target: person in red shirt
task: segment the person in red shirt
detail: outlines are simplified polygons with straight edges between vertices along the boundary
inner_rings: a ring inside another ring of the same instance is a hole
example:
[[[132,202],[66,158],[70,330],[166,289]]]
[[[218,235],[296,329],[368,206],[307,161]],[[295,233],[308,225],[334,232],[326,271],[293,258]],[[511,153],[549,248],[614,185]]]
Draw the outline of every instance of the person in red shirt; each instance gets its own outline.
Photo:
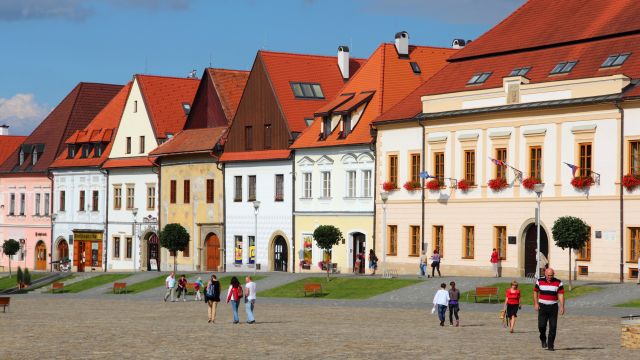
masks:
[[[495,277],[499,277],[498,265],[499,259],[499,255],[496,248],[493,248],[493,251],[490,258],[490,261],[492,265]]]
[[[509,324],[510,333],[514,333],[515,322],[516,324],[517,313],[520,308],[520,290],[518,290],[518,283],[514,280],[511,284],[510,288],[506,290],[504,308],[502,309],[506,312],[506,316]]]
[[[548,267],[545,271],[545,277],[537,280],[534,289],[534,308],[538,313],[538,326],[542,348],[546,348],[551,351],[554,351],[554,343],[556,335],[558,313],[564,316],[565,308],[565,304],[563,283],[554,277],[554,270]],[[549,332],[547,337],[546,331],[548,322],[549,328]]]

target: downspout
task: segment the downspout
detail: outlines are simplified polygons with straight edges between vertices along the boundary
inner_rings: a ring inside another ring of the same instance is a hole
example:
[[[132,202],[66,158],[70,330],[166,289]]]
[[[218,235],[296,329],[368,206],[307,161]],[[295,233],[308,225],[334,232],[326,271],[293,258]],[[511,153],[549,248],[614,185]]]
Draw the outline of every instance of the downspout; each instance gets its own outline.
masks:
[[[50,212],[49,210],[50,218],[50,250],[49,256],[50,268],[50,272],[53,272],[52,265],[53,259],[52,254],[53,256],[53,244],[54,240],[53,227],[54,226],[53,221],[53,213],[54,191],[54,177],[50,169],[47,172],[47,176],[51,182],[50,199]]]
[[[109,208],[109,171],[105,169],[100,169],[99,167],[99,171],[103,173],[106,178],[105,201],[105,210],[104,208],[105,213],[104,234],[105,234],[103,254],[104,258],[104,271],[107,272],[108,266],[107,267],[108,257],[108,244],[109,234],[108,230]]]
[[[161,158],[157,158],[152,161],[152,171],[158,175],[158,187],[157,200],[156,198],[157,204],[158,213],[157,222],[157,227],[158,237],[159,239],[159,234],[161,230],[161,215],[162,211],[161,204],[162,206],[161,196],[162,192],[161,187],[162,187],[161,176],[161,169],[160,164],[156,162]],[[159,258],[157,264],[157,271],[161,271],[161,258],[160,256],[161,252],[161,248],[162,247],[158,246],[158,256]],[[148,264],[150,263],[148,256],[147,258]],[[151,267],[147,264],[148,269]],[[152,271],[153,269],[149,270]]]
[[[624,278],[624,189],[622,180],[624,175],[624,110],[620,104],[623,100],[618,100],[614,103],[620,114],[620,124],[621,122],[620,131],[620,168],[619,203],[620,210],[620,245],[619,282],[623,284]]]
[[[226,174],[225,167],[226,167],[224,163],[221,164],[222,168],[219,167],[220,163],[219,162],[216,166],[222,171],[223,183],[223,237],[224,255],[222,259],[223,272],[226,272],[226,268],[227,262],[226,264],[227,249],[226,226],[227,215],[226,206]]]
[[[426,201],[425,183],[426,179],[421,176],[421,213],[422,229],[421,233],[422,251],[426,253],[427,250],[425,244],[425,199]],[[426,171],[425,145],[426,136],[425,132],[426,130],[424,125],[421,120],[418,120],[418,124],[421,126],[422,130],[421,156],[422,167],[422,171]]]
[[[374,179],[373,200],[373,225],[372,242],[373,244],[372,249],[376,252],[376,238],[377,214],[376,198],[377,180],[377,172],[378,158],[376,150],[377,142],[377,129],[372,126],[370,130],[371,136],[372,134],[373,141],[370,145],[370,149],[373,153],[374,157],[374,169],[372,175]],[[384,229],[381,230],[384,231]]]
[[[292,200],[291,198],[292,204],[292,238],[291,242],[292,254],[292,262],[291,260],[292,268],[292,273],[295,273],[296,255],[295,246],[296,240],[295,242],[296,237],[295,216],[296,218],[295,211],[295,205],[296,201],[295,192],[296,172],[295,165],[295,150],[292,150]]]

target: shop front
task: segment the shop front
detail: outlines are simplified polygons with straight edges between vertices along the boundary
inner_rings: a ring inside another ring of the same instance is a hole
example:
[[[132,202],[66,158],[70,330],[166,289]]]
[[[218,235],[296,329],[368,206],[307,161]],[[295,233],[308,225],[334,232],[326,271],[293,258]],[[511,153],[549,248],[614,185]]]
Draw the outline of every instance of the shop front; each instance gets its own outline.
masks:
[[[74,249],[74,255],[73,264],[78,272],[102,270],[103,246],[103,232],[99,230],[74,230],[74,239],[73,243]]]

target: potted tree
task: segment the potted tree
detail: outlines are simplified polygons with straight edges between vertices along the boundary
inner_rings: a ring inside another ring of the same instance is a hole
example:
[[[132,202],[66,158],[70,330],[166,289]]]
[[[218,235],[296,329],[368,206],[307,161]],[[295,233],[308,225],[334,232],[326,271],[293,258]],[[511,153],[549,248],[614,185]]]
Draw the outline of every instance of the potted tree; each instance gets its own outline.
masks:
[[[588,226],[582,219],[570,216],[563,216],[556,220],[552,228],[552,232],[554,240],[557,246],[563,249],[569,248],[569,290],[572,291],[572,284],[571,279],[572,275],[571,266],[571,250],[577,250],[584,246],[588,236]]]
[[[177,251],[183,251],[189,243],[190,238],[189,234],[185,228],[181,225],[176,223],[167,224],[159,233],[159,238],[161,246],[173,252],[174,256],[174,272],[177,271]]]

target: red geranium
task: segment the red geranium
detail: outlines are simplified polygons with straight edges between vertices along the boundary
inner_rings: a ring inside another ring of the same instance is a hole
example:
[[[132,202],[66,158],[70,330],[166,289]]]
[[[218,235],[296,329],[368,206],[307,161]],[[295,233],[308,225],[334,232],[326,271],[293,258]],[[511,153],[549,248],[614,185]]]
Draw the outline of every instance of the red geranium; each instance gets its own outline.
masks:
[[[536,178],[530,177],[525,179],[524,179],[522,183],[522,186],[528,190],[532,191],[533,190],[535,185],[540,183],[540,180]]]
[[[397,185],[395,183],[388,181],[383,183],[383,186],[382,186],[385,191],[390,191],[395,190],[397,189]]]
[[[442,183],[437,179],[433,179],[426,183],[426,185],[427,189],[431,191],[437,191],[441,189]]]
[[[417,190],[421,188],[421,183],[418,181],[407,181],[403,186],[406,190],[411,191]]]
[[[640,186],[640,177],[630,174],[628,174],[623,177],[622,181],[622,185],[628,190],[626,191],[633,191],[636,187]]]
[[[594,184],[594,181],[592,177],[588,176],[577,176],[572,179],[571,184],[575,189],[582,190],[588,188]]]
[[[457,182],[457,189],[462,190],[460,191],[466,192],[470,189],[470,185],[468,181],[465,179],[463,179]]]
[[[494,179],[489,180],[487,185],[494,191],[497,192],[502,190],[509,186],[508,185],[507,180],[501,177],[499,177]]]

